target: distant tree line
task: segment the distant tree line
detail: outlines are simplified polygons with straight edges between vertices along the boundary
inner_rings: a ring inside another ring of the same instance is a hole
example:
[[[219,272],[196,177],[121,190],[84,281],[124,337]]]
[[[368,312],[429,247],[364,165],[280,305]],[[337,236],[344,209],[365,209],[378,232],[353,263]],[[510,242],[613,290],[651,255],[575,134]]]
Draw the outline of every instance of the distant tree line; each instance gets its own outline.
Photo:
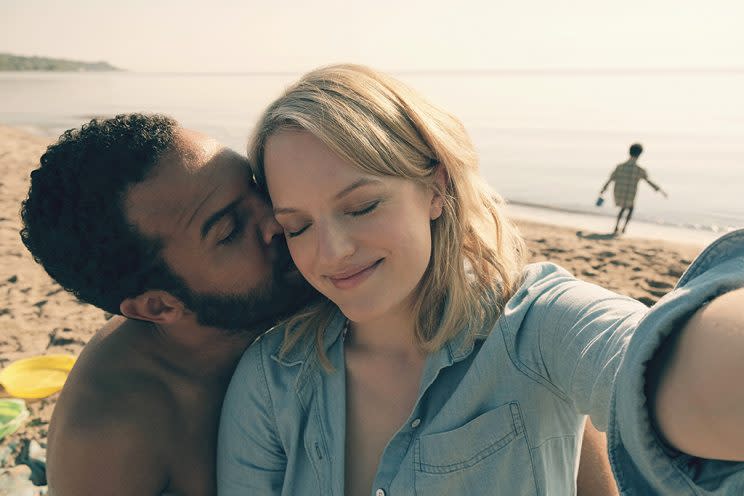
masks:
[[[31,56],[32,57],[21,56],[4,53],[0,53],[0,71],[114,71],[121,70],[103,61],[95,62],[83,62],[70,60]]]

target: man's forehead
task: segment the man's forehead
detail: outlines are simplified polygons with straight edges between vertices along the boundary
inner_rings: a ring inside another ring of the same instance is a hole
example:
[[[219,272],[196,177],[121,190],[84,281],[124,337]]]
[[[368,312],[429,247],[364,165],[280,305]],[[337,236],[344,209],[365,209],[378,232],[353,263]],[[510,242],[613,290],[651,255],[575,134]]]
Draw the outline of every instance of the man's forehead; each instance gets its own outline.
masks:
[[[227,148],[214,138],[194,130],[183,128],[179,128],[176,132],[175,146],[169,155],[163,158],[178,161],[186,168],[193,171],[197,171],[207,166],[214,166],[216,162],[213,158],[221,154],[225,154],[234,155],[237,160],[237,154]]]
[[[222,145],[216,140],[195,131],[179,129],[175,147],[156,164],[152,175],[141,183],[133,185],[127,193],[127,216],[145,231],[161,231],[168,225],[174,227],[176,223],[183,225],[184,219],[189,219],[203,207],[215,209],[221,208],[221,203],[228,203],[244,192],[251,174],[247,159]]]
[[[214,138],[194,130],[179,128],[176,132],[176,138],[173,148],[162,156],[154,168],[150,178],[155,180],[162,179],[166,181],[181,180],[191,180],[196,175],[200,180],[209,179],[219,180],[225,177],[233,178],[237,175],[243,176],[251,174],[248,160],[234,151],[228,148]],[[161,178],[157,176],[166,176]]]

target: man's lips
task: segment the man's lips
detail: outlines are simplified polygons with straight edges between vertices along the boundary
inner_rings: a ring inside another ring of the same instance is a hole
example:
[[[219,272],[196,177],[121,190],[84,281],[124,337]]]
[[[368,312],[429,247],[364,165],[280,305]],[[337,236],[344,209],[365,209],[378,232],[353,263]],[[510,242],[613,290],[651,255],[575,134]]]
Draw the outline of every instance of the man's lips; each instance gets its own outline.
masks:
[[[356,267],[355,267],[332,276],[326,276],[331,283],[338,289],[349,289],[355,287],[368,278],[385,259],[380,259],[369,265]]]

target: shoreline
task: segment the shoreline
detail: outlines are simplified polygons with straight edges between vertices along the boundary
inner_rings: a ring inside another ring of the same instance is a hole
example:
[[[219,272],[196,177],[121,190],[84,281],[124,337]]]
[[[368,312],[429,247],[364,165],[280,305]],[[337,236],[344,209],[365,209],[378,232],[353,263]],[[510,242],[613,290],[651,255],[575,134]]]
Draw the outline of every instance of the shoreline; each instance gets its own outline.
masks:
[[[507,209],[515,219],[523,221],[564,227],[577,230],[577,235],[590,236],[611,236],[616,220],[617,209],[613,207],[614,211],[613,215],[587,213],[507,202]],[[633,218],[629,224],[627,233],[621,235],[616,239],[634,239],[655,240],[694,247],[704,247],[729,231],[717,233],[707,230],[695,229],[652,223]]]
[[[686,251],[698,251],[726,233],[707,230],[667,225],[632,219],[627,233],[616,237],[610,236],[617,216],[600,212],[592,213],[515,201],[506,200],[507,214],[518,224],[527,224],[549,228],[563,228],[575,232],[577,237],[589,239],[600,239],[656,241],[669,245],[681,246]],[[35,169],[40,153],[58,137],[57,129],[26,125],[12,125],[0,123],[0,137],[11,140],[15,139],[34,144],[40,151],[33,159],[33,166],[25,167],[24,173]],[[0,160],[10,153],[0,148]],[[6,177],[13,176],[13,171],[3,168]],[[0,212],[0,219],[4,219],[4,212]],[[86,120],[97,116],[85,116]],[[27,183],[27,176],[22,178]]]
[[[616,219],[617,209],[613,207],[604,207],[595,211],[582,211],[506,199],[507,209],[511,217],[517,221],[539,223],[550,226],[554,225],[574,229],[588,236],[606,235],[611,233]],[[652,239],[694,246],[704,246],[730,231],[717,232],[707,229],[670,225],[633,218],[628,228],[628,232],[620,237],[632,239]],[[66,129],[64,125],[52,126],[13,124],[0,123],[0,128],[14,129],[23,133],[40,138],[50,143]],[[100,116],[92,115],[80,115],[79,118],[85,121]]]

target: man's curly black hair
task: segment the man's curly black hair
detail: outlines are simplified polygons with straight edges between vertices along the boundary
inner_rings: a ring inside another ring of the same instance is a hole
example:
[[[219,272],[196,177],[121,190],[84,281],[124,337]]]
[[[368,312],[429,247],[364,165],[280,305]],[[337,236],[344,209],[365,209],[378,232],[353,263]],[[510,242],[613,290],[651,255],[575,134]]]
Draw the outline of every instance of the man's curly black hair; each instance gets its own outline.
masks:
[[[181,298],[185,286],[180,278],[173,273],[162,258],[160,241],[146,237],[127,221],[124,211],[124,197],[129,187],[148,178],[160,158],[174,147],[176,121],[164,115],[124,114],[108,119],[95,119],[80,128],[66,131],[41,157],[40,167],[31,173],[31,184],[27,198],[22,205],[22,241],[34,257],[57,282],[80,299],[112,313],[118,313],[122,301],[151,289],[164,289]]]

